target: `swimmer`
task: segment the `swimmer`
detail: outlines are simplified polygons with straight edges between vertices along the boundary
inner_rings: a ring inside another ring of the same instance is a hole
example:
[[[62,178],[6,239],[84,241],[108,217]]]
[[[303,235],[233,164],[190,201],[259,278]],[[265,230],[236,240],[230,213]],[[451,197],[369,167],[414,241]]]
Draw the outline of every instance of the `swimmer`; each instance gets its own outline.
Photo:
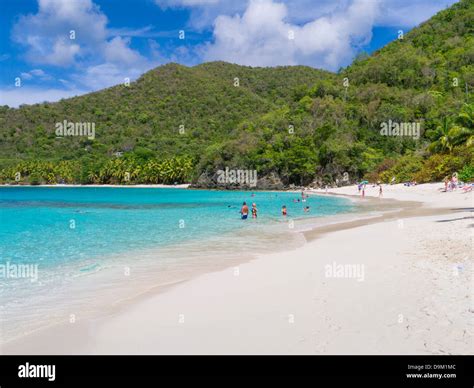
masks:
[[[255,203],[254,204],[253,202],[251,211],[252,213],[252,218],[257,218],[257,212],[258,210]]]
[[[246,202],[243,202],[243,204],[240,212],[241,214],[241,219],[247,219],[248,215],[248,210],[249,212],[248,205],[247,207]]]

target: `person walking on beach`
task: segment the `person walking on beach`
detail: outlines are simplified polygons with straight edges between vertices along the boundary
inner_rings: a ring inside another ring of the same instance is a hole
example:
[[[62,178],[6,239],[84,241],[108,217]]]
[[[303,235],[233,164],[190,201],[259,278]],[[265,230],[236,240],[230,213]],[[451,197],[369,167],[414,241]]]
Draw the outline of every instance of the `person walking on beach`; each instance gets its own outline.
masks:
[[[383,185],[379,184],[379,198],[383,196],[383,191],[382,186]]]
[[[285,205],[283,205],[282,208],[282,214],[283,216],[287,216],[287,209]]]
[[[251,211],[252,213],[252,218],[257,218],[257,212],[258,210],[256,206],[256,203],[254,203],[253,202]]]
[[[365,183],[362,188],[362,196],[364,199],[365,195]]]
[[[241,214],[241,219],[247,219],[249,210],[247,204],[246,206],[246,202],[243,202],[243,204],[240,212]]]

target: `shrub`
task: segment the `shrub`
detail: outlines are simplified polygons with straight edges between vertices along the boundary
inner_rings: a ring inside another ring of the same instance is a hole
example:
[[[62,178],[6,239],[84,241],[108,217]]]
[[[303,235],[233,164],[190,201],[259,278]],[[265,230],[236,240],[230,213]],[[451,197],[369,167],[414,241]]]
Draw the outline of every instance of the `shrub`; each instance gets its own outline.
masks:
[[[474,165],[466,165],[459,171],[458,176],[458,177],[461,181],[466,182],[472,182],[474,179]]]
[[[390,169],[394,167],[396,163],[396,159],[385,159],[375,168],[373,172],[367,173],[364,175],[364,179],[368,180],[370,182],[376,182],[382,180],[381,174],[385,171]]]
[[[421,170],[415,174],[414,179],[421,183],[427,182],[442,181],[446,176],[450,176],[455,172],[461,173],[461,171],[464,171],[463,176],[467,175],[469,179],[469,168],[473,168],[473,154],[471,149],[464,147],[456,147],[451,154],[435,154],[429,157],[425,162]],[[466,179],[459,177],[460,180],[466,181]]]
[[[34,173],[29,176],[29,183],[32,185],[39,185],[41,183],[41,179],[39,175],[35,173]]]
[[[396,184],[397,183],[414,180],[414,174],[421,170],[423,165],[423,161],[420,156],[410,155],[405,155],[399,159],[393,167],[381,173],[380,177],[382,181],[387,183],[391,181],[392,177],[395,177]]]

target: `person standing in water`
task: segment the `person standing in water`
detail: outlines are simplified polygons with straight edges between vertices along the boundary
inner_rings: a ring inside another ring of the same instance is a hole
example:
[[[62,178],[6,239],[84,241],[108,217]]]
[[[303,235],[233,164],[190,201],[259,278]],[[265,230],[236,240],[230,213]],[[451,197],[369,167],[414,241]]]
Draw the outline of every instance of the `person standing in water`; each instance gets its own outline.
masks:
[[[256,206],[256,203],[254,203],[253,202],[251,211],[252,213],[252,218],[257,218],[257,212],[258,210]]]
[[[282,214],[283,216],[287,216],[287,209],[285,205],[283,205],[282,208]]]
[[[247,204],[246,206],[246,202],[243,202],[243,204],[240,212],[241,214],[241,219],[247,219],[249,210]]]

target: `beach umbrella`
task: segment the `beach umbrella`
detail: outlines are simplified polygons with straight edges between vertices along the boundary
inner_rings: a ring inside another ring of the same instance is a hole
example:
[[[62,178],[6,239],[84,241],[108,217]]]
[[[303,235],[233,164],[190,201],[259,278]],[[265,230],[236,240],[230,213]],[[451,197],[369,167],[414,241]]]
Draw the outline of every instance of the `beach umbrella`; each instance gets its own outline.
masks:
[[[360,184],[366,184],[370,183],[366,180],[362,181],[361,180]]]

